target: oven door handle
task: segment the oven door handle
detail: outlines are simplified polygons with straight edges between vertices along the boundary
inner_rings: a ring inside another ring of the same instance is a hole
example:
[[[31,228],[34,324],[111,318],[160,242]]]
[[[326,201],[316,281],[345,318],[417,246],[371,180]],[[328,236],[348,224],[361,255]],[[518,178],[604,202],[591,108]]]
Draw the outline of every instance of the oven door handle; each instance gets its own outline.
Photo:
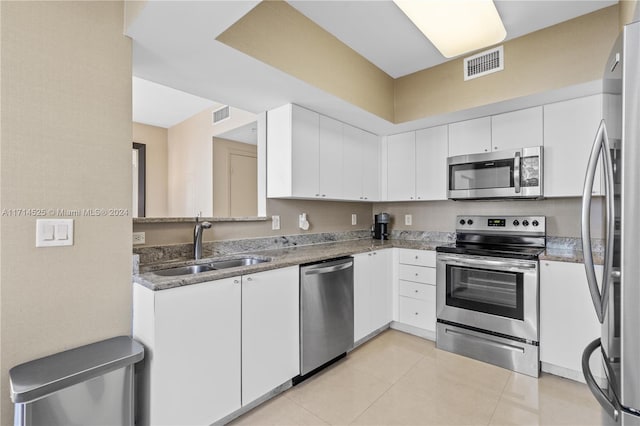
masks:
[[[516,152],[514,158],[514,169],[513,176],[515,193],[520,193],[521,191],[521,162],[520,160],[521,154],[520,152]]]
[[[471,266],[469,267],[477,266],[499,268],[525,270],[532,270],[537,268],[537,263],[518,263],[510,261],[498,260],[490,260],[466,258],[462,259],[458,257],[448,256],[439,256],[438,259],[444,261],[448,264],[451,264],[459,266]]]

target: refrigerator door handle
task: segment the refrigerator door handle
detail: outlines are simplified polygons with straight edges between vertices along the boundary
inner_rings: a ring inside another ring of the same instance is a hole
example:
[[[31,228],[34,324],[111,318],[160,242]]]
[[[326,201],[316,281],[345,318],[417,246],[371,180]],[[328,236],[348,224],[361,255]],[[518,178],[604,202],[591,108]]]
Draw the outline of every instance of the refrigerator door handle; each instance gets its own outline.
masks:
[[[608,301],[613,259],[612,255],[615,223],[614,218],[614,204],[613,195],[614,187],[613,168],[608,137],[604,120],[602,120],[597,131],[590,156],[584,183],[582,202],[581,231],[585,270],[592,300],[599,322],[603,323]],[[593,259],[593,253],[591,247],[591,237],[590,233],[592,189],[600,154],[603,154],[605,177],[605,196],[606,230],[607,234],[604,258],[604,270],[602,282],[602,292],[598,287]]]
[[[590,369],[589,361],[591,354],[601,346],[601,340],[598,338],[590,343],[583,352],[582,357],[582,368],[584,377],[589,389],[601,406],[604,411],[616,422],[619,422],[620,410],[620,405],[615,399],[613,400],[609,399],[604,391],[597,383]]]

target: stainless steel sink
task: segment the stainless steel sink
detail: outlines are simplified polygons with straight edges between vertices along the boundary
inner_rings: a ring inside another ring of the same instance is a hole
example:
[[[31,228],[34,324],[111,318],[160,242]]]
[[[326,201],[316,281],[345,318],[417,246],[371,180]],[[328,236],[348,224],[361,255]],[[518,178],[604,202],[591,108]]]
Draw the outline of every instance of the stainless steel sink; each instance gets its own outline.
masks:
[[[245,257],[241,258],[228,260],[214,261],[209,264],[215,269],[221,269],[252,265],[261,263],[265,262],[269,262],[269,259],[253,257]]]
[[[206,264],[202,264],[200,265],[195,265],[166,269],[162,270],[154,271],[154,274],[162,276],[172,276],[189,275],[201,273],[215,270],[216,268]]]
[[[171,268],[154,271],[153,273],[160,276],[171,276],[192,275],[200,273],[222,269],[252,265],[271,261],[267,258],[253,257],[243,257],[239,258],[225,260],[214,261],[207,264],[203,264]]]

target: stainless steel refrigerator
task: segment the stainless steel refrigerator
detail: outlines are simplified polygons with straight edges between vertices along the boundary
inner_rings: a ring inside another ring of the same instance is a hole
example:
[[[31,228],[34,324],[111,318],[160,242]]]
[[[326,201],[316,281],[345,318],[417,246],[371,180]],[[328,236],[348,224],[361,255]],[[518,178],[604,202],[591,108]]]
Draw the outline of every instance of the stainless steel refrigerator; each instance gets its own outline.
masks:
[[[589,388],[602,407],[604,424],[640,425],[640,21],[626,26],[615,44],[606,66],[603,81],[604,116],[596,135],[585,179],[582,212],[582,235],[586,275],[596,314],[602,325],[601,337],[586,347],[582,359],[583,372]],[[605,205],[605,236],[604,271],[600,286],[596,281],[590,238],[590,215],[591,195],[594,176],[600,172],[597,165],[600,158],[606,190]],[[589,367],[590,356],[601,358],[606,376],[605,384],[595,379]]]

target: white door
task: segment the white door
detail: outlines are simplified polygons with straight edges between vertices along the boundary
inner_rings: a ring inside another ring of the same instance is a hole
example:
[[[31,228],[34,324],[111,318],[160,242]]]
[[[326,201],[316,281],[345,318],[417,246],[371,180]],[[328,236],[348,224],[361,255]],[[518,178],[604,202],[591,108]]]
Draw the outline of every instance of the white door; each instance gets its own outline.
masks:
[[[344,125],[343,132],[343,154],[344,158],[342,171],[343,185],[343,198],[349,200],[361,200],[363,197],[362,185],[363,181],[364,151],[364,135],[366,132],[352,126]]]
[[[444,125],[417,131],[416,134],[415,150],[416,176],[416,198],[419,200],[443,200],[447,199],[446,187],[447,183],[448,126]]]
[[[292,170],[291,181],[292,195],[296,197],[315,197],[319,192],[319,114],[293,105],[292,110],[291,134],[292,139],[291,144],[292,153],[290,166]],[[273,156],[278,154],[270,151],[268,155]],[[270,161],[269,164],[277,165],[277,161]]]
[[[367,201],[376,201],[380,200],[380,181],[379,158],[379,149],[380,141],[379,137],[371,133],[364,132],[363,137],[362,156],[363,162],[362,191],[363,199]]]
[[[497,115],[491,117],[492,145],[493,151],[524,148],[523,147],[543,146],[543,115],[542,106],[530,108]]]
[[[370,333],[371,303],[371,281],[372,273],[371,268],[372,260],[372,253],[361,253],[353,256],[354,260],[354,342],[358,341]]]
[[[211,424],[240,408],[241,384],[240,298],[241,290],[240,278],[236,277],[155,292],[155,340],[153,349],[147,358],[151,366],[150,383],[150,425],[188,425]]]
[[[370,298],[371,304],[371,320],[370,327],[371,331],[378,329],[392,321],[392,309],[393,289],[392,284],[393,280],[392,273],[392,249],[373,251],[371,259],[371,280],[370,284],[371,294]]]
[[[298,375],[300,371],[299,352],[299,266],[294,266],[243,276],[242,281],[242,404],[246,405]]]
[[[415,197],[415,181],[416,177],[415,164],[415,131],[389,136],[387,140],[387,201],[402,201],[413,200]]]
[[[339,199],[343,197],[342,182],[343,160],[343,124],[336,120],[324,116],[320,116],[319,145],[319,190],[321,198]]]
[[[449,156],[465,155],[477,153],[491,152],[491,117],[483,117],[481,118],[449,124]]]

